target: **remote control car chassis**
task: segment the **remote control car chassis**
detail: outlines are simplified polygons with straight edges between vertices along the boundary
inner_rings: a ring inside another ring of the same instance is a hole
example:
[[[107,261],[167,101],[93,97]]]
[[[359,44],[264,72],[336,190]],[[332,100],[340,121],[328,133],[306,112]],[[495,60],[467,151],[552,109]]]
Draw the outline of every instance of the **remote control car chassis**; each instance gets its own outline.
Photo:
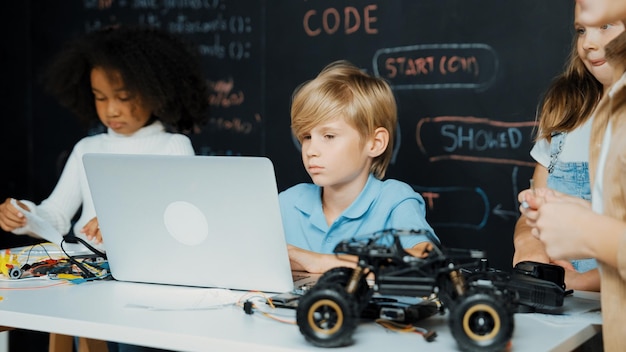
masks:
[[[562,305],[564,287],[541,278],[529,277],[537,273],[528,273],[528,268],[523,272],[510,274],[488,268],[485,252],[480,250],[443,248],[429,232],[405,230],[385,230],[365,236],[359,236],[339,243],[333,251],[338,254],[350,254],[358,257],[356,268],[338,267],[325,272],[314,286],[300,298],[296,310],[297,323],[301,332],[308,341],[317,346],[324,347],[344,346],[352,343],[352,335],[361,317],[371,316],[373,295],[382,296],[436,297],[439,301],[441,314],[447,309],[449,313],[448,321],[451,332],[461,351],[502,351],[510,341],[514,328],[514,314],[521,304],[531,308],[544,308]],[[434,246],[423,258],[412,256],[402,248],[400,237],[425,234]],[[367,278],[373,279],[373,286],[368,284]],[[412,310],[406,310],[409,316]]]

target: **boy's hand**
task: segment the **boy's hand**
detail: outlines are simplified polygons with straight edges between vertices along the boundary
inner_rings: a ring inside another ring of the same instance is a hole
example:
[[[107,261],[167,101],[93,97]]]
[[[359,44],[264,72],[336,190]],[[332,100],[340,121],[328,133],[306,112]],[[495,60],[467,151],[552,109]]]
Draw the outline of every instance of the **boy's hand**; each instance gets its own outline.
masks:
[[[405,251],[414,256],[419,258],[423,258],[427,257],[430,252],[433,248],[433,244],[430,242],[425,241],[427,242],[422,242],[417,244],[411,248],[409,248],[405,249]]]

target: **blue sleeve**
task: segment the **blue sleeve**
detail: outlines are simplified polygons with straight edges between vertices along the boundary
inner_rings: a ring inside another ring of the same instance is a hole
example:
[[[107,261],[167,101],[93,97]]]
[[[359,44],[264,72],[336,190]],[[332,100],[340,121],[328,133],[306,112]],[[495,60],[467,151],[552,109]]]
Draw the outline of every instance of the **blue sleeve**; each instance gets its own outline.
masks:
[[[289,234],[292,233],[292,222],[288,221],[293,217],[292,211],[293,205],[293,201],[290,196],[293,192],[289,189],[279,193],[279,203],[284,232],[287,243],[291,244],[290,242]]]
[[[306,234],[302,226],[301,221],[302,217],[296,207],[296,202],[302,197],[302,193],[306,190],[306,185],[299,184],[292,187],[279,193],[279,202],[283,226],[285,238],[287,243],[298,247],[308,249],[309,247],[306,241]]]
[[[415,197],[408,198],[399,203],[392,211],[389,217],[388,224],[388,228],[408,230],[425,230],[430,232],[436,239],[439,243],[439,240],[431,226],[427,222],[425,217],[426,213],[425,208],[425,203],[423,199],[419,194],[415,194]],[[426,235],[401,236],[401,242],[404,248],[410,248],[421,242],[430,241]]]

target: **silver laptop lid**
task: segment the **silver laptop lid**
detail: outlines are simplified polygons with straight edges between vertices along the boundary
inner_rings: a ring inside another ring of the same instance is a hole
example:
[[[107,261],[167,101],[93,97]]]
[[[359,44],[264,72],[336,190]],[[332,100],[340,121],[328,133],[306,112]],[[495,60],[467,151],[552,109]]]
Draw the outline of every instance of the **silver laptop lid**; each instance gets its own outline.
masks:
[[[284,292],[294,289],[278,201],[278,193],[273,165],[269,159],[261,157],[124,155],[114,154],[84,154],[83,161],[112,275],[116,280],[274,292]]]

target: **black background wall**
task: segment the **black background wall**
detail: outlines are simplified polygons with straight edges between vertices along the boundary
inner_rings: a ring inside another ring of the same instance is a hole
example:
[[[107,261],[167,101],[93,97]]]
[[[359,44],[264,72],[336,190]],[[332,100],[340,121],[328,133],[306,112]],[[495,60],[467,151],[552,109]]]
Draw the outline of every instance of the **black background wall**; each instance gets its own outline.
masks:
[[[66,156],[76,141],[90,132],[42,92],[37,79],[43,65],[67,40],[91,30],[114,23],[143,23],[182,33],[200,46],[207,78],[213,89],[211,122],[199,133],[191,136],[198,155],[264,155],[274,162],[280,191],[299,182],[310,182],[301,164],[300,153],[289,131],[289,103],[292,91],[299,84],[314,77],[321,68],[335,59],[348,59],[370,73],[386,78],[393,86],[399,105],[399,131],[394,158],[386,176],[409,183],[427,199],[429,220],[445,245],[487,249],[492,265],[507,270],[511,264],[513,227],[518,215],[516,193],[527,186],[534,166],[529,156],[536,107],[549,82],[563,67],[573,35],[573,0],[367,0],[363,1],[297,0],[203,0],[135,1],[109,0],[34,0],[7,3],[9,11],[3,11],[4,55],[10,64],[4,66],[2,134],[2,165],[0,197],[25,197],[39,202],[52,191]]]

